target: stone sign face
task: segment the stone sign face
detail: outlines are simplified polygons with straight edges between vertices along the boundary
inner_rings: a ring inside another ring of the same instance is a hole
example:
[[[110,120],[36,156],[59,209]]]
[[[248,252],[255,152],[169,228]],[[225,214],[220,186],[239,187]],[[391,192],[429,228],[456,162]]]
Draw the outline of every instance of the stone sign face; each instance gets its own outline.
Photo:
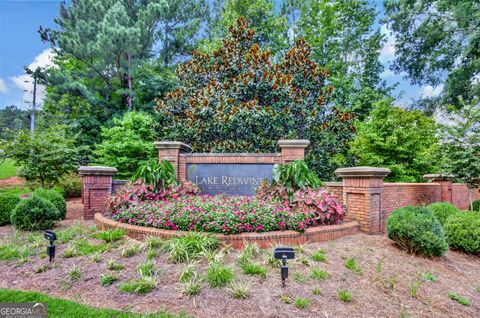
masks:
[[[187,180],[188,180],[198,185],[202,193],[213,195],[218,194],[241,195],[254,195],[256,190],[262,183],[265,180],[271,181],[273,164],[187,164]]]

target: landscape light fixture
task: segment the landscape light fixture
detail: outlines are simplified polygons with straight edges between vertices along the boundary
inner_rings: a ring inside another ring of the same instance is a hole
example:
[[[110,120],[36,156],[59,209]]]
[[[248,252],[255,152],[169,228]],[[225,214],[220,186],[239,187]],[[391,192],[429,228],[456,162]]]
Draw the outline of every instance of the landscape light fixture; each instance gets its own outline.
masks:
[[[55,248],[54,241],[57,239],[55,231],[47,230],[44,232],[44,238],[48,240],[50,244],[47,248],[47,253],[49,257],[49,262],[51,262],[54,260],[55,254]]]
[[[295,253],[293,248],[287,247],[279,247],[274,249],[274,258],[282,261],[281,271],[282,287],[286,287],[286,278],[288,278],[288,268],[286,264],[287,260],[296,258],[295,257]]]

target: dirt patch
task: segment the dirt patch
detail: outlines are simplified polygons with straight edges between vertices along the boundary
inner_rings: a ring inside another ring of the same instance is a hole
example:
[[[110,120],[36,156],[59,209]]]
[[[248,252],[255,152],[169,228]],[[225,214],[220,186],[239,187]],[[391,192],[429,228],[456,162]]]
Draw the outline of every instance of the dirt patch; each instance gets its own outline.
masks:
[[[83,219],[83,210],[84,206],[82,202],[82,198],[68,198],[66,201],[67,207],[66,220],[81,219]]]
[[[245,300],[234,299],[228,290],[211,288],[204,281],[201,294],[191,298],[181,293],[182,284],[177,281],[185,264],[172,264],[162,252],[154,260],[160,272],[156,289],[143,297],[119,292],[118,284],[138,276],[137,265],[145,261],[145,252],[130,258],[121,258],[121,249],[134,241],[128,238],[119,247],[104,253],[100,263],[93,263],[88,256],[68,258],[58,256],[53,267],[42,273],[35,273],[35,269],[48,261],[32,256],[26,264],[0,261],[0,287],[33,290],[99,307],[131,310],[141,312],[153,312],[162,308],[172,312],[186,312],[196,317],[388,317],[399,317],[402,313],[420,317],[480,317],[480,293],[474,289],[480,286],[480,258],[449,250],[445,256],[437,259],[428,259],[407,254],[399,250],[384,236],[360,234],[333,241],[306,245],[300,258],[309,258],[313,252],[320,248],[326,249],[327,263],[312,262],[312,266],[307,266],[298,261],[289,263],[290,275],[285,289],[281,288],[279,269],[270,268],[266,278],[244,275],[234,261],[240,251],[232,251],[225,262],[234,269],[236,278],[250,282],[251,295]],[[101,287],[99,280],[100,275],[109,272],[105,264],[111,259],[126,266],[120,273],[120,281],[108,287]],[[311,279],[303,283],[293,281],[294,272],[308,277],[315,266],[330,272],[330,278],[323,281]],[[310,298],[312,302],[308,309],[302,310],[280,300],[281,295]],[[411,286],[418,281],[421,274],[429,272],[437,278],[436,282],[422,281],[415,298],[411,296]],[[66,282],[68,270],[74,265],[80,266],[83,274],[79,281],[71,283]],[[357,275],[345,267],[345,258],[354,257],[364,275]],[[463,306],[448,298],[449,290],[471,300],[471,306]],[[353,299],[348,304],[339,300],[337,290],[349,290]],[[90,221],[78,221],[68,219],[60,223],[60,228],[79,222],[86,228],[94,224]],[[5,243],[12,234],[11,226],[0,227],[0,235]],[[198,266],[199,272],[204,275],[208,266],[206,260],[200,259]],[[254,261],[263,264],[263,258],[272,250],[265,250]],[[69,213],[75,215],[72,207],[79,202],[72,200],[69,204]],[[56,254],[61,255],[66,246],[59,245]],[[313,295],[314,288],[321,289],[321,295]]]
[[[7,186],[11,187],[24,185],[23,184],[27,181],[25,179],[15,176],[4,179],[0,179],[0,186]]]

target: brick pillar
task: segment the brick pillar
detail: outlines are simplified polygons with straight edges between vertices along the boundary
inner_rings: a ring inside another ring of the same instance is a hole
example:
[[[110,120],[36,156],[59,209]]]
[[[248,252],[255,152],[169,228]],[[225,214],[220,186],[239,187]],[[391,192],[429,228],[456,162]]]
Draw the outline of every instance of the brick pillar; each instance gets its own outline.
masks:
[[[284,163],[290,162],[296,160],[303,160],[305,153],[305,148],[310,144],[310,140],[304,140],[301,139],[297,140],[278,140],[278,144],[281,150],[281,162]]]
[[[335,174],[343,179],[343,201],[347,208],[346,220],[350,220],[357,221],[360,225],[360,229],[364,232],[371,234],[381,233],[383,230],[381,226],[382,222],[381,197],[383,189],[383,180],[391,171],[385,168],[365,167],[351,167],[349,168],[341,168],[336,170]]]
[[[164,161],[162,160],[167,160],[174,166],[176,173],[177,180],[182,181],[182,179],[179,172],[186,169],[181,169],[180,164],[180,154],[183,152],[191,152],[191,147],[185,143],[174,141],[158,141],[154,143],[156,148],[158,149],[159,162]]]
[[[446,176],[439,174],[427,174],[423,176],[423,177],[431,182],[439,183],[441,188],[441,202],[447,202],[452,203],[452,178],[448,176]]]
[[[82,178],[82,200],[84,207],[83,219],[90,220],[88,219],[93,219],[95,213],[100,212],[104,212],[107,205],[107,200],[112,192],[112,177],[117,173],[117,169],[115,168],[99,166],[81,166],[78,171]]]

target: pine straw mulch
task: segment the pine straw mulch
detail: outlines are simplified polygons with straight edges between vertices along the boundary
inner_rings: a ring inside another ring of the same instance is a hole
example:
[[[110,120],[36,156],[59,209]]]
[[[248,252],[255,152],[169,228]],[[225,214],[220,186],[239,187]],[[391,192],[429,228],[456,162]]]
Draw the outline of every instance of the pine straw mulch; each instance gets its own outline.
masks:
[[[226,257],[226,263],[235,269],[235,278],[250,282],[251,295],[245,300],[234,299],[228,290],[211,288],[204,282],[200,295],[189,297],[181,293],[182,284],[177,281],[185,265],[171,263],[165,254],[161,253],[155,258],[156,266],[160,271],[157,288],[145,296],[127,294],[119,291],[118,287],[121,282],[137,276],[137,265],[145,261],[145,251],[130,258],[122,258],[120,254],[123,247],[133,243],[129,238],[124,239],[120,246],[104,253],[100,263],[93,263],[89,256],[61,258],[65,245],[57,246],[57,257],[52,268],[42,273],[35,273],[35,269],[48,261],[34,256],[25,264],[0,261],[0,288],[32,290],[102,308],[126,309],[138,312],[155,312],[162,308],[174,313],[184,312],[195,317],[397,317],[480,317],[480,292],[476,291],[480,284],[480,258],[449,250],[443,258],[431,259],[409,255],[399,250],[384,236],[360,234],[333,241],[306,245],[300,257],[307,258],[318,248],[326,249],[327,263],[313,262],[312,266],[303,265],[299,261],[289,262],[290,272],[286,289],[281,289],[279,269],[269,268],[267,278],[244,275],[234,261],[240,252],[234,250]],[[108,287],[101,287],[98,276],[108,272],[106,262],[111,259],[126,266],[120,273],[120,281]],[[323,281],[309,280],[303,283],[295,282],[293,278],[295,271],[307,275],[317,266],[329,272],[331,277]],[[280,295],[309,298],[313,300],[307,310],[298,309],[294,305],[282,302]],[[426,272],[434,274],[437,278],[437,282],[423,281],[415,298],[410,295],[410,285],[419,279],[419,275]],[[83,275],[79,281],[67,283],[68,270],[74,265],[80,266]],[[363,270],[363,275],[358,275],[345,268],[345,259],[352,256]],[[463,306],[448,298],[449,290],[470,300],[471,306]],[[7,242],[13,233],[10,226],[0,227],[1,244]],[[341,302],[337,294],[338,290],[348,290],[353,298],[351,302]],[[74,222],[80,222],[87,227],[92,222],[65,220],[60,227],[67,227]],[[206,260],[200,259],[198,267],[201,274],[205,274],[207,265]],[[255,261],[261,263],[271,249],[262,251]],[[317,296],[312,293],[314,288],[321,288],[321,295]]]

